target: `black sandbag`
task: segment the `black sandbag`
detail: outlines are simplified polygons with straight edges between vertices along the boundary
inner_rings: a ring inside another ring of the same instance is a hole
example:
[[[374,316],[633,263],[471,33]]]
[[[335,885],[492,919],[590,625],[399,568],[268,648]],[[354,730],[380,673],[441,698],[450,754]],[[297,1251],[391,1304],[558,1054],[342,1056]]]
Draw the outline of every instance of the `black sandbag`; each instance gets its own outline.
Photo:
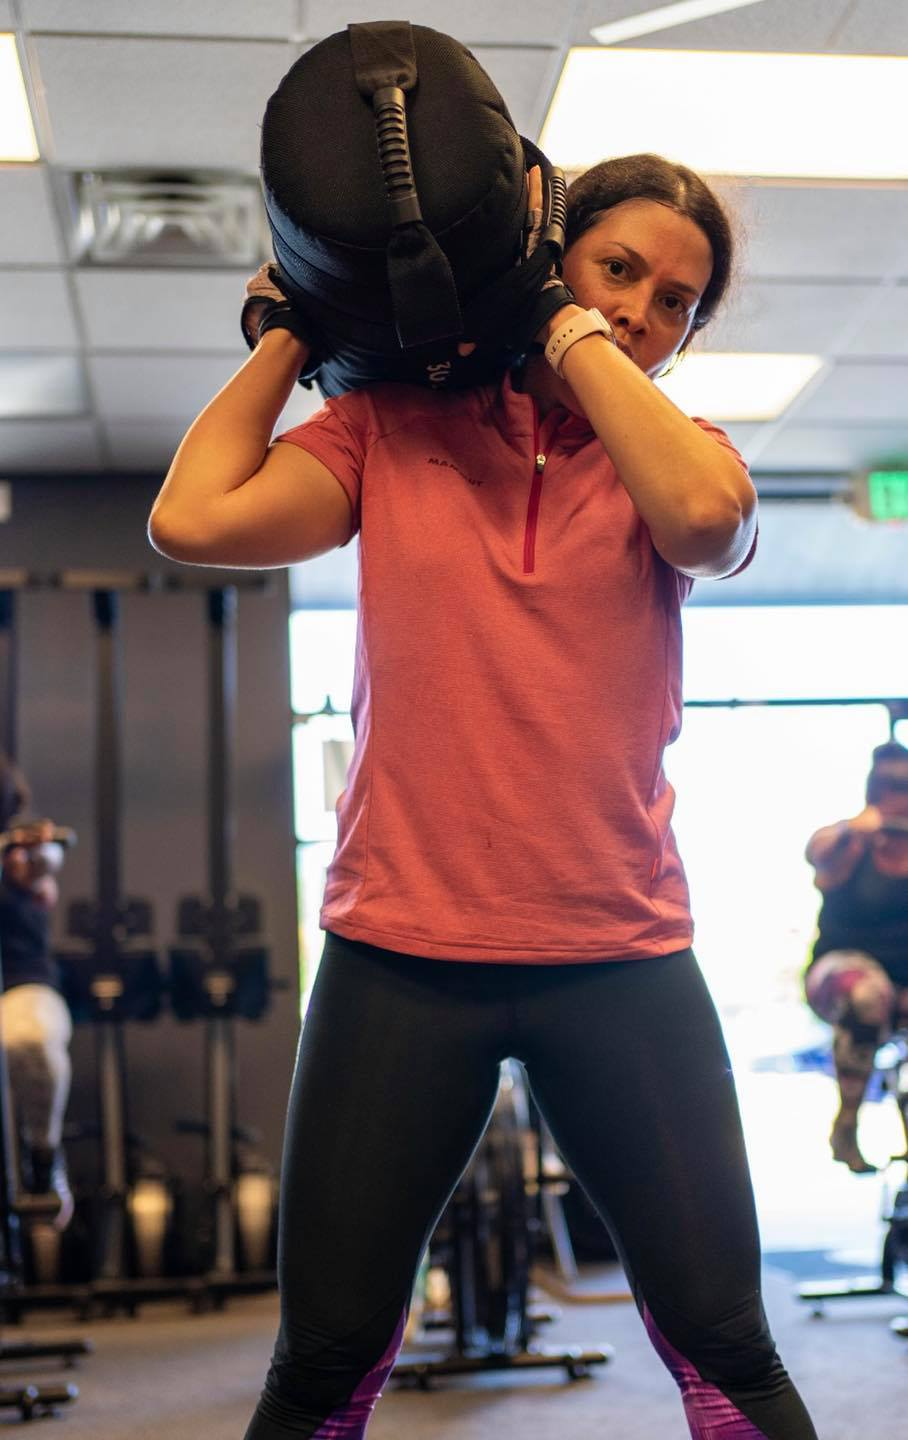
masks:
[[[548,182],[553,171],[539,151],[517,134],[504,101],[474,56],[459,42],[430,28],[401,22],[353,25],[315,45],[292,66],[265,108],[260,165],[280,283],[313,327],[314,361],[308,372],[327,396],[383,379],[438,386],[476,385],[502,372],[525,343],[519,329],[560,251],[557,232],[526,262],[526,171],[539,162]],[[390,182],[382,168],[373,95],[392,96],[394,85],[403,91],[399,126],[392,103],[381,110],[392,162]],[[457,356],[457,340],[483,340],[479,351],[467,360]],[[406,141],[416,191],[396,179],[406,171]]]

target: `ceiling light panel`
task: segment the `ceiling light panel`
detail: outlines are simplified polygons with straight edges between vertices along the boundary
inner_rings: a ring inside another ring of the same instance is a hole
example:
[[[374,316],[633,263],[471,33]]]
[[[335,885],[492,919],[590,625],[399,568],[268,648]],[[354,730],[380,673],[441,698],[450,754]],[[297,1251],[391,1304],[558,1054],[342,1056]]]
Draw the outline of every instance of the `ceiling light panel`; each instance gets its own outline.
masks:
[[[40,158],[23,79],[14,34],[0,33],[0,162],[33,162]]]
[[[569,52],[539,143],[553,162],[573,171],[610,157],[653,150],[706,173],[753,176],[892,180],[908,178],[908,130],[904,118],[904,96],[908,87],[908,58],[899,56],[820,55],[578,47]]]
[[[825,364],[818,355],[715,353],[693,353],[685,357],[674,372],[656,381],[659,387],[686,414],[716,421],[768,421],[781,415]]]
[[[679,0],[673,3],[625,17],[619,20],[595,27],[591,33],[598,43],[608,45],[689,23],[758,4],[765,0]]]

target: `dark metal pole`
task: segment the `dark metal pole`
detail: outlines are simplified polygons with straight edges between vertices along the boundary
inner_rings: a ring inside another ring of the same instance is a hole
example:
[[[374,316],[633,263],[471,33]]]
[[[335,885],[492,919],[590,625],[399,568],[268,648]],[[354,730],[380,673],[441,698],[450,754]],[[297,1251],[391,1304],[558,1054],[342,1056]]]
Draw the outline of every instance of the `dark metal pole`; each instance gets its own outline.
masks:
[[[232,759],[234,754],[237,689],[236,590],[229,587],[209,590],[208,603],[209,635],[209,758],[208,783],[210,924],[209,937],[210,950],[206,984],[210,1000],[225,1011],[209,1018],[206,1049],[209,1131],[208,1177],[214,1210],[214,1273],[223,1276],[234,1274],[236,1266],[233,1195],[233,1132],[235,1113],[233,1082],[233,1023],[229,1008],[236,980],[230,965],[233,945],[233,860],[235,828]]]
[[[121,681],[117,626],[119,606],[116,591],[96,590],[93,595],[94,614],[98,632],[98,676],[96,746],[96,846],[99,961],[101,969],[114,971],[116,967],[116,938],[120,914],[119,842],[120,838],[120,773],[121,767],[119,725],[121,706]]]
[[[208,598],[209,636],[209,762],[208,766],[209,860],[209,886],[212,909],[211,939],[214,956],[228,954],[232,935],[228,913],[233,887],[233,859],[235,832],[232,761],[234,745],[237,687],[236,590],[229,587],[210,590]]]
[[[15,758],[17,751],[17,700],[16,693],[17,649],[18,645],[15,618],[15,594],[11,589],[0,590],[0,746],[11,758]]]
[[[22,1278],[21,1227],[15,1207],[18,1199],[18,1172],[12,1099],[5,1053],[0,1035],[0,1285],[13,1283]],[[16,641],[14,592],[3,589],[0,593],[0,745],[12,758],[16,748]],[[0,953],[0,994],[3,988],[2,957]]]

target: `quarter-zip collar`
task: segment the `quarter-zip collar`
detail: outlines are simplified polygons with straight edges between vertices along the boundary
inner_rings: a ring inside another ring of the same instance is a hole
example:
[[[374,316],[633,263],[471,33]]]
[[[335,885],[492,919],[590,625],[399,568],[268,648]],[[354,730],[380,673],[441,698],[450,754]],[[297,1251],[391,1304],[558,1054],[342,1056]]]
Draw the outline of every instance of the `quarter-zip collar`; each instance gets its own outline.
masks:
[[[490,399],[490,417],[508,445],[524,454],[531,445],[533,457],[539,452],[538,440],[547,451],[554,447],[569,452],[578,450],[597,438],[587,418],[559,406],[554,406],[540,422],[537,403],[532,395],[514,388],[512,374],[508,373],[496,389],[488,392]]]

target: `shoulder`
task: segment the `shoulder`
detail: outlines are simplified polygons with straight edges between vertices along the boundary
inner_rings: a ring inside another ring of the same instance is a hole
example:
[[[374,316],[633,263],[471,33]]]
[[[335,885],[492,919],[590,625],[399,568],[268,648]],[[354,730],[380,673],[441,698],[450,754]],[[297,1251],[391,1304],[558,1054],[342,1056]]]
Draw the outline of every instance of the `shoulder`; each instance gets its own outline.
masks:
[[[305,445],[305,437],[315,430],[344,429],[356,437],[364,449],[400,431],[426,424],[456,428],[476,421],[489,406],[490,397],[481,389],[436,392],[427,388],[396,382],[388,382],[369,386],[327,399],[319,410],[300,425],[283,433],[282,437]]]

